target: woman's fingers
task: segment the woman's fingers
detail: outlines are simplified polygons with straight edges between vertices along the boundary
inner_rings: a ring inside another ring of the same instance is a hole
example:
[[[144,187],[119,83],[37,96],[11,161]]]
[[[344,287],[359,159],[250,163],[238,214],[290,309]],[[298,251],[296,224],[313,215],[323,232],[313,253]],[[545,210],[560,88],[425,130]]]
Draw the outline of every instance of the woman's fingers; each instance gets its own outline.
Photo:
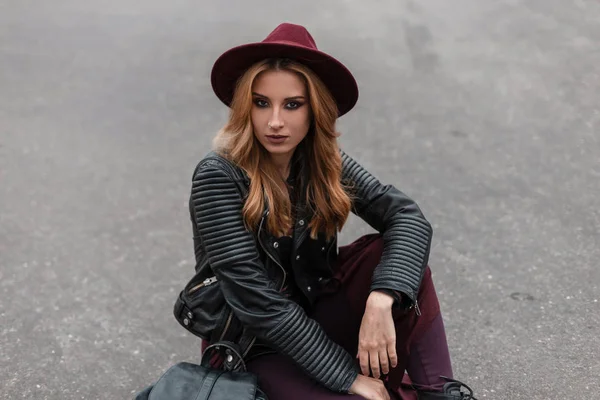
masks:
[[[377,379],[380,377],[380,364],[379,353],[377,349],[376,349],[369,352],[370,364],[371,368],[372,376]]]
[[[370,375],[369,364],[369,353],[365,350],[360,350],[358,355],[361,371],[364,376],[368,376]]]
[[[389,357],[389,360],[391,368],[395,368],[396,367],[398,363],[398,359],[396,349],[396,344],[395,339],[391,341],[390,342],[387,347],[387,353]]]
[[[359,350],[357,357],[359,358],[359,362],[362,374],[366,376],[373,376],[374,378],[378,378],[382,375],[389,374],[391,369],[396,368],[398,361],[395,345],[388,345],[387,348],[371,348],[371,350]]]
[[[385,348],[381,350],[380,350],[378,354],[379,362],[381,369],[381,373],[384,374],[388,374],[389,372],[389,362],[388,353],[386,349]]]

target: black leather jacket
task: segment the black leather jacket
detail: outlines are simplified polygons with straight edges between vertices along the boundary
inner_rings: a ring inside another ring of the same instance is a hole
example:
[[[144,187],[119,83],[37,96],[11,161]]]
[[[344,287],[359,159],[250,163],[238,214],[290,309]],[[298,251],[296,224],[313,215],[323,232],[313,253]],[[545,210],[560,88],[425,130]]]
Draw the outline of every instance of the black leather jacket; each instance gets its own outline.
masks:
[[[210,153],[198,165],[194,172],[190,203],[196,261],[196,274],[183,291],[175,308],[175,315],[182,325],[199,336],[211,341],[227,338],[228,332],[245,329],[281,353],[289,356],[310,376],[333,391],[347,392],[359,372],[354,357],[328,338],[318,324],[307,316],[304,309],[281,293],[286,277],[286,272],[278,258],[277,240],[265,231],[264,224],[269,212],[267,208],[255,233],[245,228],[241,212],[249,184],[247,175],[228,160],[215,153]],[[371,290],[390,290],[402,293],[406,308],[416,307],[417,292],[429,257],[432,229],[415,202],[391,185],[383,185],[348,155],[341,151],[343,167],[342,180],[353,188],[351,210],[383,235],[384,251],[371,281]],[[323,285],[332,275],[331,267],[337,255],[337,239],[326,241],[324,235],[314,240],[310,238],[308,227],[311,217],[300,210],[296,217],[292,258],[292,267],[297,284],[311,304],[318,298]]]

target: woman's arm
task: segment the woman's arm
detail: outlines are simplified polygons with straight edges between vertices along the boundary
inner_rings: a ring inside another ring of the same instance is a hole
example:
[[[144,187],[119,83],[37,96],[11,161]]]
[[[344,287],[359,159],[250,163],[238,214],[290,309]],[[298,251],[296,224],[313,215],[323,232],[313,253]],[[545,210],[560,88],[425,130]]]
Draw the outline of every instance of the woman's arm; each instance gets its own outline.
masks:
[[[432,237],[432,229],[430,224],[423,215],[417,204],[406,195],[391,185],[383,185],[359,164],[341,150],[342,164],[342,181],[349,186],[353,197],[353,212],[382,234],[384,243],[383,253],[379,264],[376,268],[372,278],[371,291],[378,290],[390,293],[397,292],[407,295],[402,297],[409,301],[408,306],[416,305],[417,293],[428,261]]]
[[[268,276],[266,269],[259,256],[254,235],[245,228],[242,215],[243,201],[234,181],[215,160],[201,163],[194,176],[191,196],[193,216],[212,269],[220,282],[226,300],[239,320],[255,335],[269,343],[282,354],[288,355],[313,378],[331,390],[347,393],[358,374],[353,357],[341,347],[328,338],[317,322],[307,317],[303,309],[294,302],[282,296]]]

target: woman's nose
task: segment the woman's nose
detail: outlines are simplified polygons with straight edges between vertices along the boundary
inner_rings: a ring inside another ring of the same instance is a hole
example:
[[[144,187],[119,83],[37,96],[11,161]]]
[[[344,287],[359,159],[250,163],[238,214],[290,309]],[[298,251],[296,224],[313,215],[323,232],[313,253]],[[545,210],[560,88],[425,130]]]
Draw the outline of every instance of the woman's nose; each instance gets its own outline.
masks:
[[[268,123],[268,126],[272,129],[281,129],[283,126],[283,120],[277,113],[273,113]]]

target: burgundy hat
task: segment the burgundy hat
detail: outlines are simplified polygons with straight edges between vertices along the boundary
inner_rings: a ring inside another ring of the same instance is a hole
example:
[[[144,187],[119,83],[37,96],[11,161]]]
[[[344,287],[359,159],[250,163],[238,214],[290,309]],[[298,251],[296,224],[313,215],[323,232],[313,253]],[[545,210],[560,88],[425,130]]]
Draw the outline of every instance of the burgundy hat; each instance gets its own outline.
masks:
[[[230,106],[237,81],[249,67],[258,62],[268,58],[288,58],[305,65],[315,72],[329,89],[337,104],[340,116],[351,110],[358,100],[358,89],[356,81],[350,71],[339,61],[327,54],[318,50],[314,40],[308,31],[303,26],[287,23],[282,23],[261,42],[247,44],[235,47],[222,54],[213,65],[211,76],[211,81],[213,89],[219,99],[228,106]]]

